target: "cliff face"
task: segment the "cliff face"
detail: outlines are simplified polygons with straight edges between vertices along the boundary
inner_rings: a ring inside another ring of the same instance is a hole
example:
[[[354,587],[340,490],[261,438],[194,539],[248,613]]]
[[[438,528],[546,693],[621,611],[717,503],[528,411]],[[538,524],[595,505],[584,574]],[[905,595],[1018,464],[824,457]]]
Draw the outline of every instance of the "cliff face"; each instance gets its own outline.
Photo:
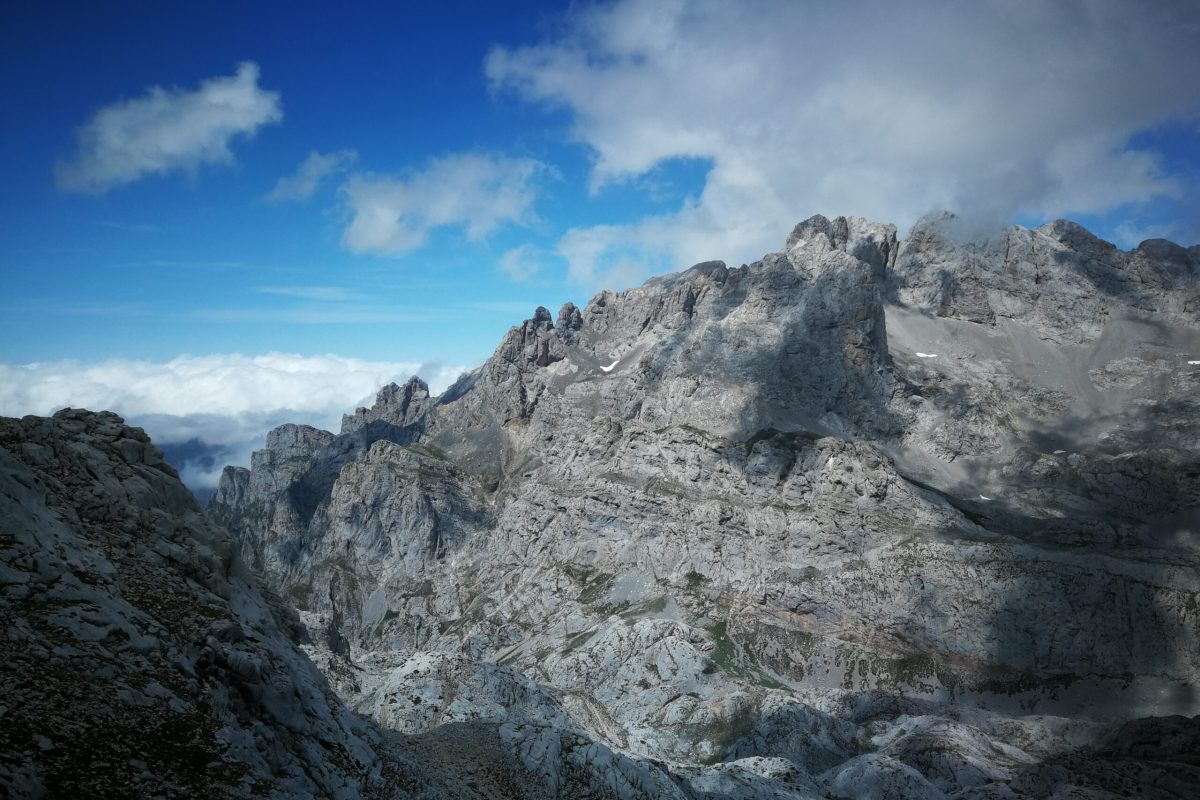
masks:
[[[487,362],[436,399],[418,382],[382,390],[375,406],[347,417],[340,434],[281,428],[248,470],[228,469],[209,510],[312,630],[337,632],[312,650],[352,706],[393,730],[422,731],[449,721],[483,719],[507,726],[527,767],[553,783],[561,767],[539,737],[568,729],[640,758],[725,764],[701,780],[792,781],[784,796],[851,794],[853,785],[931,798],[975,788],[981,796],[1038,795],[1050,762],[1059,788],[1137,780],[1140,792],[1171,792],[1182,764],[1139,772],[1129,732],[1133,718],[1200,712],[1197,530],[1200,479],[1200,347],[1200,251],[1153,240],[1125,253],[1066,221],[982,240],[961,236],[957,219],[927,218],[902,242],[891,225],[816,217],[797,226],[781,251],[735,270],[715,261],[551,315],[544,309],[510,332]],[[1195,723],[1140,723],[1180,728],[1159,755],[1168,762],[1195,743]]]
[[[538,799],[561,791],[565,796],[682,797],[688,778],[614,752],[574,727],[549,693],[510,668],[494,667],[480,674],[475,685],[479,706],[523,697],[531,726],[501,723],[478,712],[471,721],[411,737],[384,729],[348,710],[304,650],[324,661],[334,679],[344,647],[336,625],[307,630],[290,607],[262,587],[244,565],[230,536],[209,520],[141,429],[126,427],[117,415],[67,409],[51,418],[0,419],[0,680],[0,789],[6,798],[179,798],[417,798],[421,800]],[[271,437],[272,446],[296,454],[312,444],[313,431],[288,429]],[[396,697],[382,689],[380,707],[393,707]],[[402,680],[419,680],[425,670],[418,664]]]

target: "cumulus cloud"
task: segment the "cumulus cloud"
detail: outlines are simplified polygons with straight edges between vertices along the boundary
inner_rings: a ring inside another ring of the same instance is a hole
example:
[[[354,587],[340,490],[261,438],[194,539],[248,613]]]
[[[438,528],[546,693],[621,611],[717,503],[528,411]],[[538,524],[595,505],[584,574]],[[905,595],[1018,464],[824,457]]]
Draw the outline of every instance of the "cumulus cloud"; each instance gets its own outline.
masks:
[[[368,361],[331,355],[311,356],[271,353],[257,356],[231,354],[194,357],[185,355],[166,362],[111,360],[100,362],[57,361],[18,365],[0,363],[0,415],[47,414],[66,406],[117,411],[132,424],[143,426],[157,443],[186,460],[176,464],[193,489],[212,488],[226,463],[248,464],[250,452],[262,446],[266,431],[285,422],[299,422],[337,431],[342,414],[369,403],[380,386],[419,373],[436,394],[451,384],[466,368],[434,363]]]
[[[469,152],[433,159],[422,169],[395,176],[354,175],[341,190],[353,218],[342,236],[343,245],[352,252],[397,255],[420,247],[434,228],[451,226],[464,228],[469,239],[481,239],[503,224],[524,223],[530,220],[536,195],[536,179],[545,169],[541,162],[528,158],[515,158]]]
[[[238,135],[253,136],[261,126],[281,121],[283,116],[279,93],[258,87],[259,67],[251,61],[239,65],[234,75],[206,79],[194,90],[151,86],[143,96],[102,107],[76,134],[76,150],[71,159],[57,163],[55,170],[57,184],[64,190],[98,194],[149,175],[178,171],[193,172],[203,165],[230,163],[234,160],[229,144]]]
[[[270,202],[278,202],[309,199],[324,179],[347,169],[357,158],[357,153],[349,148],[326,154],[312,151],[299,165],[293,175],[280,178],[264,199]]]
[[[861,215],[906,226],[931,209],[948,208],[1000,221],[1020,212],[1046,216],[1099,212],[1185,191],[1161,169],[1159,155],[1130,145],[1134,134],[1200,113],[1194,75],[1200,74],[1200,14],[1193,3],[1105,0],[1053,3],[990,0],[969,3],[915,2],[900,8],[885,2],[842,4],[620,0],[609,5],[576,7],[556,36],[531,46],[495,48],[484,65],[493,86],[570,111],[573,135],[593,153],[592,188],[635,179],[672,158],[705,158],[711,165],[702,190],[672,212],[625,225],[572,230],[559,246],[576,280],[588,282],[712,258],[745,261],[779,247],[791,224],[814,213]]]

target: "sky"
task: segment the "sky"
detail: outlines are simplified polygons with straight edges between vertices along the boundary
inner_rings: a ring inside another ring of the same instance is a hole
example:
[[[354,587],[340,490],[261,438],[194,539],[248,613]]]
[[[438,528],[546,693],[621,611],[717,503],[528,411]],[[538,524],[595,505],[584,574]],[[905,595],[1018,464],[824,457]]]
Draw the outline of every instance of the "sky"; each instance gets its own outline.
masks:
[[[212,485],[224,461],[245,462],[267,428],[286,420],[331,426],[385,382],[419,372],[437,391],[487,357],[506,330],[542,304],[552,309],[704,260],[743,264],[780,247],[794,223],[816,213],[858,215],[907,227],[925,213],[946,208],[996,226],[1073,218],[1123,248],[1158,235],[1189,245],[1200,242],[1200,10],[1195,2],[919,0],[898,7],[885,2],[621,0],[602,3],[353,3],[64,3],[11,4],[0,20],[0,216],[0,414],[48,413],[64,405],[113,408],[166,444],[199,440],[209,455],[184,470],[191,485]]]

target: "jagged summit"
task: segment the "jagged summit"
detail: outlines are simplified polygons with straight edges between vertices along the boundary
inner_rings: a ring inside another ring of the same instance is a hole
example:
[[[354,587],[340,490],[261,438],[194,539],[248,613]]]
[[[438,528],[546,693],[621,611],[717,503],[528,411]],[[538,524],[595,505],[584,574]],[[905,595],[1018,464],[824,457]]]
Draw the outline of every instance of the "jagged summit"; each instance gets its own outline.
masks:
[[[372,423],[380,422],[401,427],[410,425],[422,416],[432,402],[428,386],[419,376],[413,376],[402,386],[393,382],[380,389],[371,408],[358,408],[353,415],[343,415],[341,434],[353,433]]]
[[[1066,222],[969,238],[953,217],[936,214],[899,239],[894,227],[854,218],[811,218],[794,227],[782,250],[736,269],[711,261],[551,315],[544,307],[507,333],[490,359],[437,398],[389,386],[368,424],[334,435],[275,438],[249,471],[229,470],[210,508],[273,587],[345,637],[346,647],[325,657],[350,704],[388,727],[410,732],[477,715],[511,727],[529,768],[556,781],[564,762],[546,739],[568,729],[633,756],[696,770],[698,760],[718,760],[752,798],[839,795],[866,783],[903,796],[1036,796],[1051,761],[1064,793],[1115,782],[1171,797],[1170,778],[1135,765],[1128,743],[1136,726],[1189,743],[1197,723],[1134,718],[1199,713],[1200,648],[1193,610],[1200,601],[1200,407],[1200,288],[1195,251],[1153,241],[1125,252]],[[1121,767],[1096,760],[1108,747],[1125,748]],[[517,688],[499,664],[533,682]]]

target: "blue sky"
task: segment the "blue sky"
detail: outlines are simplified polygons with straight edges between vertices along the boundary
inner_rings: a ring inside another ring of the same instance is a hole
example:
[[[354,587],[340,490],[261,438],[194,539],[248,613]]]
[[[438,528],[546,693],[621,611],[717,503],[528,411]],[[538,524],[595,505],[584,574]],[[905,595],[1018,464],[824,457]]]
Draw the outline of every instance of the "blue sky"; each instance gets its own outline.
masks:
[[[8,290],[0,332],[5,360],[148,358],[254,349],[349,354],[370,358],[467,363],[483,358],[506,328],[541,303],[584,302],[592,287],[570,285],[553,263],[529,281],[513,282],[498,265],[503,253],[521,244],[548,243],[568,227],[594,220],[623,221],[675,199],[696,184],[666,187],[656,200],[630,190],[587,196],[587,153],[565,137],[565,119],[490,90],[482,62],[493,43],[529,40],[553,21],[553,7],[448,4],[416,12],[390,4],[362,4],[353,16],[319,3],[304,11],[290,3],[213,11],[197,5],[144,3],[109,6],[28,4],[3,26],[3,90],[10,122],[3,129],[5,187],[0,197],[0,257]],[[262,198],[312,151],[329,152],[356,150],[355,170],[383,175],[421,167],[430,159],[466,152],[536,160],[549,166],[535,181],[539,197],[526,225],[498,228],[484,240],[468,241],[451,229],[435,230],[427,246],[390,256],[349,253],[340,243],[346,214],[337,201],[337,181],[328,179],[311,198],[270,204]],[[103,106],[142,95],[151,85],[194,90],[203,80],[230,75],[245,60],[259,65],[261,89],[279,94],[283,120],[231,138],[234,161],[152,174],[97,194],[65,191],[55,184],[54,164],[72,154],[75,131]],[[308,299],[269,290],[316,288]]]
[[[814,213],[855,214],[907,226],[923,213],[946,207],[999,226],[1070,216],[1126,248],[1149,236],[1200,241],[1200,14],[1188,3],[915,2],[900,16],[889,3],[622,1],[605,3],[354,4],[350,9],[315,3],[26,3],[9,8],[0,29],[1,126],[0,247],[0,413],[46,413],[62,405],[106,405],[149,424],[157,438],[257,441],[262,425],[297,417],[327,425],[384,380],[420,370],[437,388],[490,353],[504,331],[541,305],[584,304],[599,287],[622,288],[657,273],[716,257],[741,264],[780,246],[794,223]]]

